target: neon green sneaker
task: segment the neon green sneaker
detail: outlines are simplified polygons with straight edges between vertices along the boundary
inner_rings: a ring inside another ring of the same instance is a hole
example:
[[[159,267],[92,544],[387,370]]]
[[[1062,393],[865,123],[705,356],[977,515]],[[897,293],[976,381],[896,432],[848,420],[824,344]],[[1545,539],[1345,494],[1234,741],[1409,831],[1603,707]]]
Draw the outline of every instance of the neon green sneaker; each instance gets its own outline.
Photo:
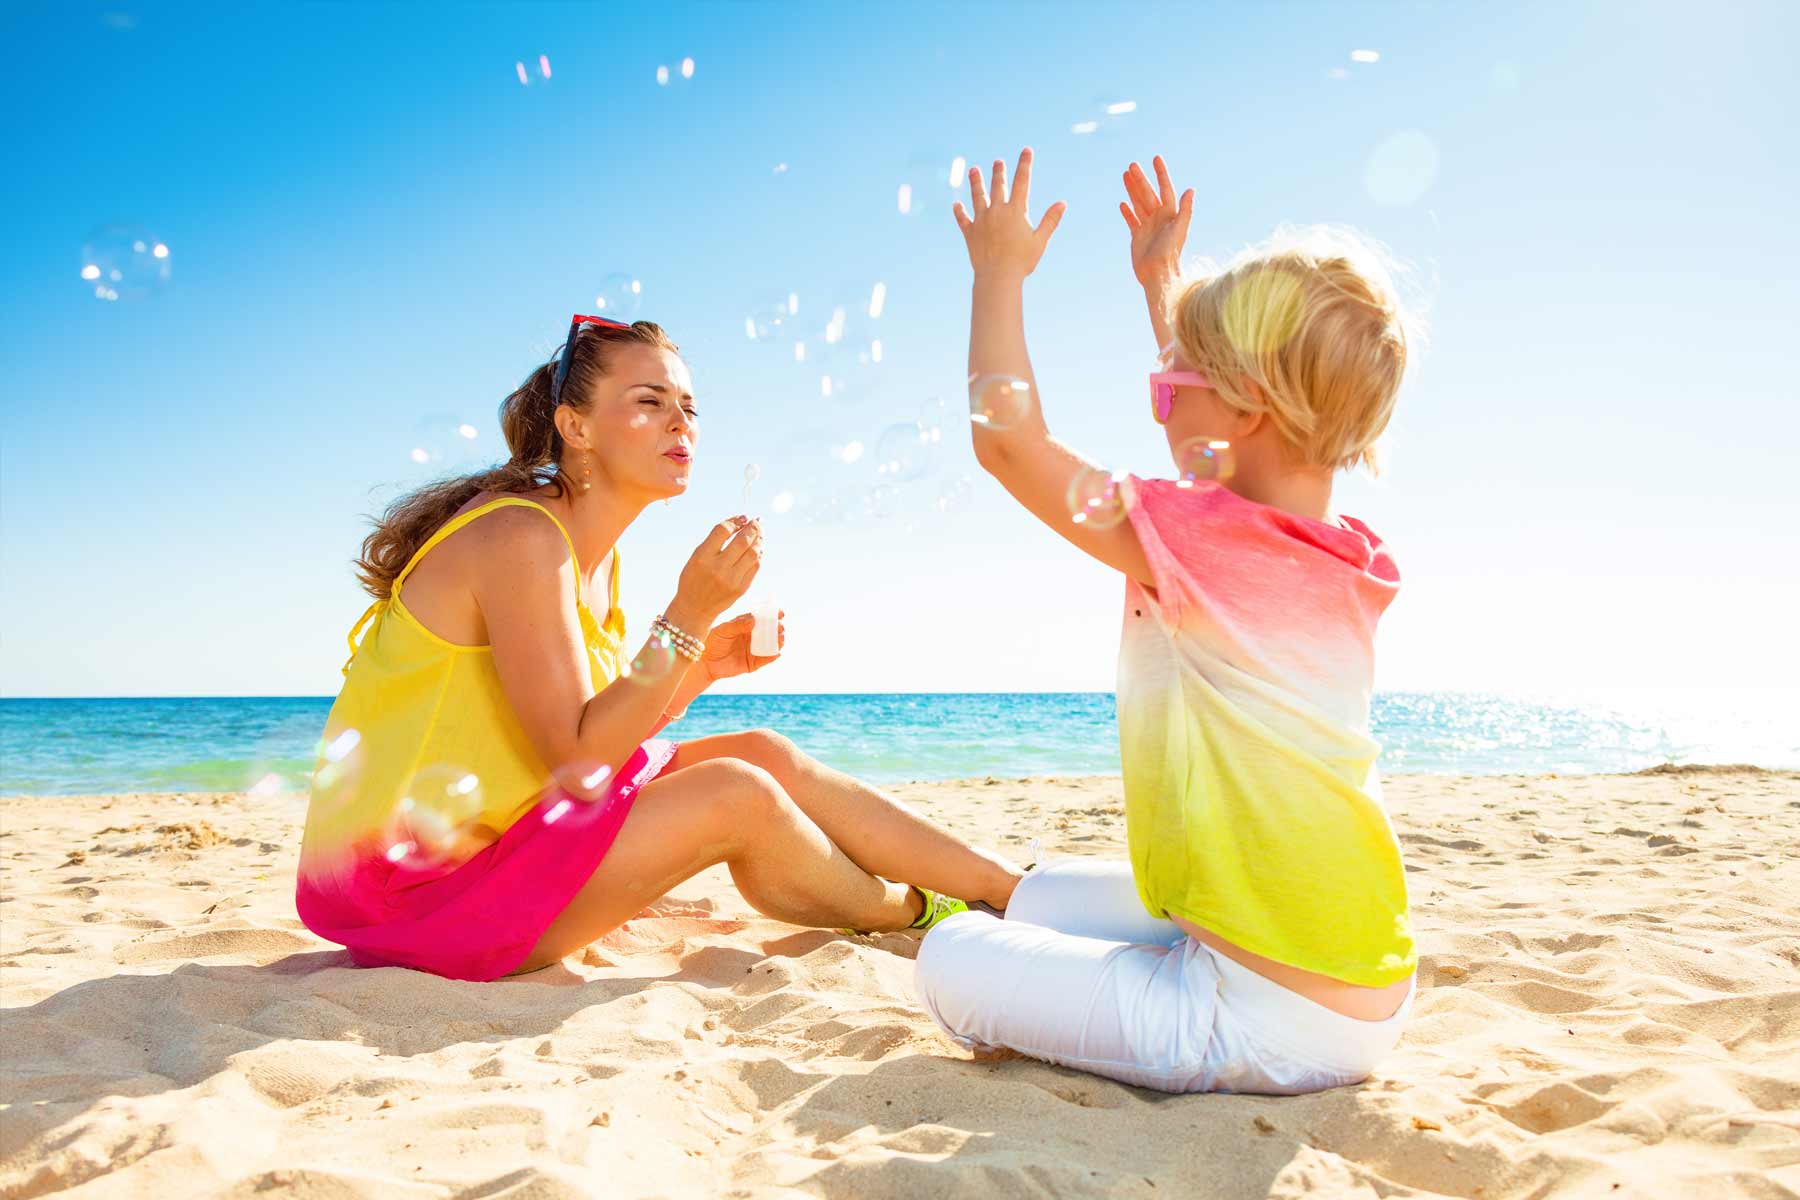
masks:
[[[928,930],[949,917],[958,913],[969,911],[969,906],[966,902],[912,884],[923,900],[923,910],[920,917],[907,928],[917,930]]]
[[[965,902],[916,885],[908,885],[922,897],[922,914],[906,929],[925,931],[956,913],[968,911],[970,906]],[[837,932],[850,936],[861,936],[872,932],[840,927]]]

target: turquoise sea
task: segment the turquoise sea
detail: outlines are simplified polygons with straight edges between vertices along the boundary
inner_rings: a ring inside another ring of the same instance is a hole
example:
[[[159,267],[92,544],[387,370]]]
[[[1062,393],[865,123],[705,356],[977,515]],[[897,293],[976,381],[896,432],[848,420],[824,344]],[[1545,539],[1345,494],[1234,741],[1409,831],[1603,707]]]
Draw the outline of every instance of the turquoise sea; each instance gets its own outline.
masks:
[[[1661,763],[1746,762],[1769,767],[1800,767],[1800,695],[1773,692],[1630,694],[1557,701],[1454,692],[1380,693],[1373,704],[1374,735],[1383,743],[1383,773],[1581,773],[1629,771]],[[1109,692],[1072,694],[938,694],[722,695],[702,697],[671,733],[683,739],[758,726],[779,729],[820,760],[874,782],[1119,772],[1113,697]],[[0,699],[0,794],[56,795],[142,791],[286,790],[304,788],[331,699],[330,698]]]

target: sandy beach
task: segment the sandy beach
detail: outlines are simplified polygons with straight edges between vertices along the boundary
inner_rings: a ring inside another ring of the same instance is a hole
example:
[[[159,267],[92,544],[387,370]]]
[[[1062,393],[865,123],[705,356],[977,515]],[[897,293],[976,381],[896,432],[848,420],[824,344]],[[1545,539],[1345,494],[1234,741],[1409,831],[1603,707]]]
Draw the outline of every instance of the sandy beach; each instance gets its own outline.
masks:
[[[1365,1084],[1302,1098],[1158,1095],[1019,1058],[973,1059],[939,1036],[911,995],[913,939],[798,930],[753,915],[719,869],[706,873],[583,954],[521,981],[465,985],[399,969],[359,970],[299,925],[290,899],[303,797],[223,795],[8,798],[0,802],[0,1196],[183,1197],[970,1196],[1120,1196],[1791,1197],[1800,1184],[1800,772],[1667,768],[1633,776],[1390,777],[1386,797],[1407,854],[1422,951],[1417,1011],[1398,1052]],[[1016,854],[1039,835],[1048,854],[1124,855],[1117,779],[1068,778],[917,784],[895,790],[964,835]]]

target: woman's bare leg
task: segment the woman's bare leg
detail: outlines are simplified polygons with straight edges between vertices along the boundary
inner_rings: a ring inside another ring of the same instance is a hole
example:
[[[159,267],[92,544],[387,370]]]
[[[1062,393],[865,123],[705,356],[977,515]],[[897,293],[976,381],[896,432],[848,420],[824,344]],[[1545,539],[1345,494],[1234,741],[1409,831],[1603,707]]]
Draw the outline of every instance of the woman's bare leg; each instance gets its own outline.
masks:
[[[675,764],[642,789],[610,849],[580,892],[548,928],[515,974],[550,965],[622,924],[684,880],[717,863],[725,861],[742,896],[761,913],[799,925],[880,930],[903,929],[920,916],[920,903],[910,887],[875,878],[860,868],[797,807],[768,772],[746,762],[720,758],[683,767]]]
[[[678,767],[725,757],[751,763],[770,773],[797,806],[866,873],[927,887],[967,901],[983,901],[1003,910],[1023,872],[1004,857],[970,846],[903,803],[854,778],[811,759],[790,740],[766,729],[684,741],[673,760]]]

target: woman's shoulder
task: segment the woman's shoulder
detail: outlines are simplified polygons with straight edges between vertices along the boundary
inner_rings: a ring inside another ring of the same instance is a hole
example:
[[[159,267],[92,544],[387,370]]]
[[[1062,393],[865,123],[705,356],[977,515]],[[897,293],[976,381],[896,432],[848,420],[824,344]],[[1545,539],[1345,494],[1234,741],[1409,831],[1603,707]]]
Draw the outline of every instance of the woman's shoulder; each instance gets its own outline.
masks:
[[[554,564],[572,559],[570,547],[559,522],[535,498],[514,493],[480,493],[451,517],[452,521],[490,506],[478,519],[467,522],[457,533],[466,548],[490,566]],[[496,505],[501,500],[519,500],[527,503]]]

